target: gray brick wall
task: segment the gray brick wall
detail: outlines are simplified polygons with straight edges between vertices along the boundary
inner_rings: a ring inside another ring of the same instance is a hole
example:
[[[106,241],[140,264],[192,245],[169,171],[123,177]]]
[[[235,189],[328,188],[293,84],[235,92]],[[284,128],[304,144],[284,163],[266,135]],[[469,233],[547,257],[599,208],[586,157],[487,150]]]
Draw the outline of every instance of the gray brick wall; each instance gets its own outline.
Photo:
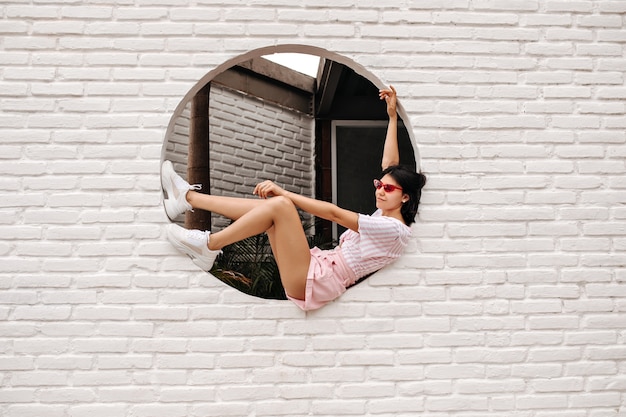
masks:
[[[252,191],[257,183],[264,180],[271,180],[288,190],[305,196],[314,197],[314,187],[313,183],[314,169],[313,138],[314,120],[305,114],[217,85],[212,85],[209,97],[209,121],[211,182],[210,186],[211,194],[238,197],[253,198]],[[176,170],[185,177],[188,145],[190,106],[189,103],[178,117],[174,119],[173,128],[166,143],[166,158],[174,162]],[[230,221],[218,216],[212,219],[212,226],[219,228],[226,226]],[[206,186],[204,192],[208,192]]]
[[[313,139],[314,121],[311,117],[229,89],[212,86],[210,97],[210,144],[211,192],[222,195],[241,197],[252,197],[252,191],[257,183],[264,180],[271,180],[288,190],[314,198],[313,175],[314,170]]]

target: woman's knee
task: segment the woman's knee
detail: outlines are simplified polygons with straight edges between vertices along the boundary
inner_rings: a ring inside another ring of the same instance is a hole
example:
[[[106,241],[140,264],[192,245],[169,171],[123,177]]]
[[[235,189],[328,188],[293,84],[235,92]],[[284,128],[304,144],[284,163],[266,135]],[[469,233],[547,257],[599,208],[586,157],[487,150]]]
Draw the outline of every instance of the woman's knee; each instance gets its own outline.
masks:
[[[295,205],[289,198],[280,196],[270,198],[268,201],[270,204],[272,209],[279,213],[283,214],[284,213],[297,212]]]

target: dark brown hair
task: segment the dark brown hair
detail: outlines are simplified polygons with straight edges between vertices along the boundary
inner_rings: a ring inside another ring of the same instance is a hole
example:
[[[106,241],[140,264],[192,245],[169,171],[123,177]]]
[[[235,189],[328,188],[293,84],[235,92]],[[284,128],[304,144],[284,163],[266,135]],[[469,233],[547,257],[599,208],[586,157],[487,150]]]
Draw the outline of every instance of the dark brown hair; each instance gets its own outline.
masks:
[[[401,212],[403,218],[406,225],[410,225],[415,222],[415,217],[417,213],[421,195],[421,191],[425,184],[427,179],[423,173],[415,171],[402,165],[393,165],[385,169],[381,174],[381,178],[388,174],[394,178],[394,179],[403,190],[403,193],[409,195],[409,200],[402,205]]]

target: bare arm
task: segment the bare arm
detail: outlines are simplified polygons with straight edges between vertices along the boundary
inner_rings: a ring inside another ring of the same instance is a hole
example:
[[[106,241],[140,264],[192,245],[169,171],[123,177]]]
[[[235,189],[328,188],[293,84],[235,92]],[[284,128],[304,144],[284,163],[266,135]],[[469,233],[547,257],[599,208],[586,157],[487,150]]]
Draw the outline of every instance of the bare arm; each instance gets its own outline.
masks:
[[[354,231],[358,231],[358,214],[349,210],[343,209],[331,203],[318,200],[287,191],[278,186],[271,181],[264,181],[255,187],[254,193],[262,198],[266,198],[274,196],[282,196],[288,198],[299,208],[315,216],[334,222]]]
[[[396,91],[394,87],[390,85],[389,89],[380,90],[379,95],[380,98],[385,100],[387,105],[387,111],[389,119],[384,146],[381,167],[383,170],[390,166],[399,164],[399,152],[397,136],[397,121],[396,98]]]

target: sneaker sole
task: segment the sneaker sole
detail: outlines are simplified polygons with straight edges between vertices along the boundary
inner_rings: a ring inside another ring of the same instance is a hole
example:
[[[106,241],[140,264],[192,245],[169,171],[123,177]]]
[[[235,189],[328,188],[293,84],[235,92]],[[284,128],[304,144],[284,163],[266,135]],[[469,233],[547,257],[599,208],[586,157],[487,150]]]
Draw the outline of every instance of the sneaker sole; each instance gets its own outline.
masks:
[[[173,235],[173,234],[168,227],[167,233],[170,243],[178,250],[186,255],[191,259],[193,263],[205,271],[209,271],[212,267],[214,263],[215,259],[208,261],[198,257],[197,253],[188,247],[181,243],[179,243],[178,238]]]
[[[170,161],[166,161],[162,164],[161,175],[161,183],[164,194],[167,194],[168,198],[164,198],[164,207],[167,215],[170,220],[174,220],[183,213],[176,209],[177,201],[172,197],[173,193],[173,189],[170,190],[171,182],[167,181],[164,172],[167,170],[175,173],[172,163]],[[169,180],[169,175],[167,177]]]
[[[164,199],[164,206],[166,213],[166,214],[170,220],[174,220],[179,217],[182,213],[178,213],[176,209],[177,202],[174,200],[168,199]],[[177,213],[174,217],[173,215],[174,213]]]

